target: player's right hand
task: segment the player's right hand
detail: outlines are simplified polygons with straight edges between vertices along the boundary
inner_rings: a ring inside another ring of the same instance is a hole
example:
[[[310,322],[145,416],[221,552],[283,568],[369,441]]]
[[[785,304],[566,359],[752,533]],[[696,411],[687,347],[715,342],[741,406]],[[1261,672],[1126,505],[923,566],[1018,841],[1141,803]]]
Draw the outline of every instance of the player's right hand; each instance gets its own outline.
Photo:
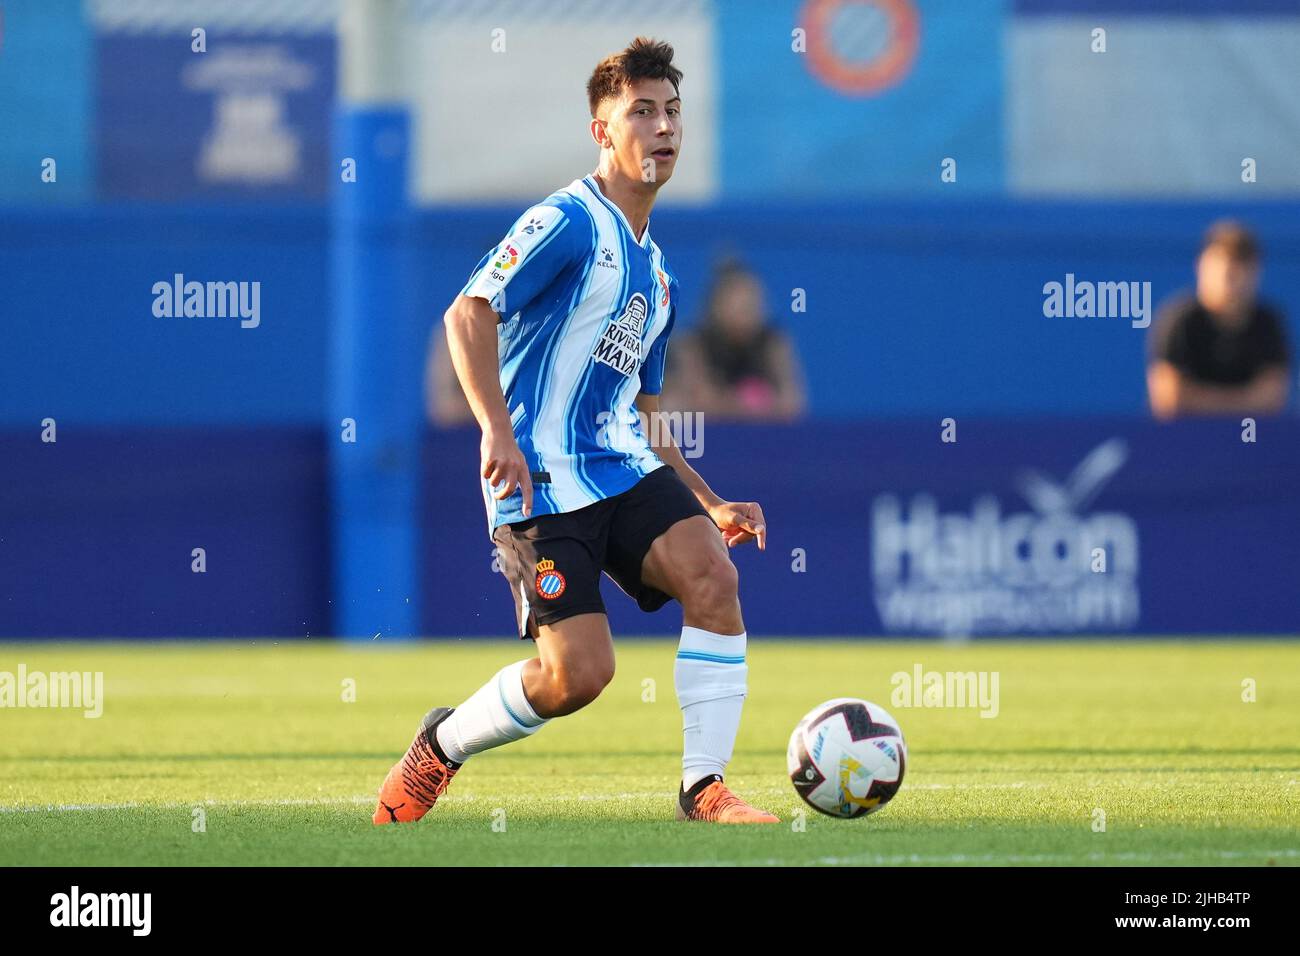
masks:
[[[481,444],[481,475],[488,480],[493,489],[494,498],[499,501],[511,496],[517,488],[522,489],[523,505],[522,513],[524,517],[530,516],[533,502],[533,490],[529,468],[512,432],[500,432],[490,430],[484,432]]]

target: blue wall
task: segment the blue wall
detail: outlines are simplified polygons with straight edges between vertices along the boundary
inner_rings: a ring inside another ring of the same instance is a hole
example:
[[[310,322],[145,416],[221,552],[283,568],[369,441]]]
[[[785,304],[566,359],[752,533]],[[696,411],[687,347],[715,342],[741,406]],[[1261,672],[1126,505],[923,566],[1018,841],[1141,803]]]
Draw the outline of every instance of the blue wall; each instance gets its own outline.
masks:
[[[813,415],[824,417],[1144,414],[1144,332],[1121,319],[1047,319],[1042,314],[1042,286],[1069,273],[1095,281],[1150,280],[1157,300],[1190,285],[1199,236],[1210,219],[1234,211],[1259,228],[1267,253],[1265,293],[1287,312],[1293,339],[1300,339],[1300,203],[1233,209],[1219,205],[978,202],[953,200],[830,207],[726,205],[700,209],[661,208],[651,227],[682,281],[683,325],[695,322],[713,262],[721,254],[740,253],[764,274],[773,314],[796,338],[807,368]],[[0,353],[0,424],[28,426],[47,416],[84,425],[205,423],[319,425],[325,420],[327,328],[331,313],[327,213],[314,207],[224,209],[161,207],[0,211],[0,276],[6,337]],[[401,295],[393,373],[419,404],[421,360],[430,329],[481,254],[510,225],[518,209],[423,211],[385,228],[383,241],[396,244],[412,263],[412,286]],[[188,279],[262,282],[262,321],[251,330],[230,319],[156,318],[151,287],[179,272]],[[790,313],[791,290],[806,289],[807,313]]]
[[[717,0],[719,204],[659,209],[652,228],[682,282],[680,329],[694,324],[716,260],[739,254],[765,277],[773,317],[796,339],[807,373],[813,422],[795,429],[711,428],[704,472],[725,491],[762,498],[773,518],[773,553],[739,553],[753,633],[1036,633],[1077,630],[1174,632],[1300,630],[1290,575],[1300,558],[1293,487],[1299,434],[1292,418],[1267,423],[1259,444],[1241,444],[1230,421],[1155,427],[1145,419],[1145,333],[1123,319],[1045,319],[1042,287],[1071,273],[1083,281],[1150,281],[1157,302],[1190,285],[1197,242],[1208,221],[1233,213],[1258,228],[1268,252],[1264,294],[1286,312],[1293,340],[1300,341],[1300,201],[1286,159],[1294,151],[1295,102],[1285,94],[1287,45],[1300,29],[1298,0],[1197,0],[1172,36],[1211,44],[1197,60],[1145,18],[1180,6],[1155,0],[969,0],[958,14],[924,0],[916,55],[880,90],[843,91],[789,42],[803,4]],[[426,633],[504,634],[510,614],[491,564],[474,473],[477,439],[472,430],[433,434],[417,449],[424,357],[430,330],[471,267],[517,216],[520,204],[404,211],[338,236],[321,200],[347,144],[327,135],[335,53],[327,21],[284,46],[313,83],[279,101],[302,153],[287,183],[205,182],[194,167],[218,101],[189,83],[188,25],[141,33],[138,22],[97,32],[76,0],[6,5],[0,114],[0,422],[0,635],[316,635],[339,631],[349,612],[380,630],[413,617]],[[1106,527],[1137,528],[1129,576],[1108,590],[1085,576],[1073,590],[958,568],[935,593],[927,580],[883,583],[861,553],[876,521],[868,501],[930,502],[959,529],[982,494],[1041,528],[1093,526],[1028,498],[1023,473],[1039,469],[1059,483],[1087,457],[1123,446],[1125,463],[1099,501]],[[154,283],[185,280],[260,283],[261,321],[154,316]],[[816,38],[822,53],[860,66],[905,37],[862,6],[847,3]],[[373,544],[376,528],[421,541],[415,584],[340,541],[349,526]],[[1196,82],[1223,101],[1240,89],[1274,91],[1208,124],[1175,93]],[[1092,57],[1062,14],[1104,15],[1116,32],[1106,59]],[[1233,201],[1035,201],[1006,194],[1076,195],[1084,187],[1104,196],[1229,196]],[[378,283],[340,336],[337,294],[359,276]],[[612,600],[613,624],[622,633],[669,629],[670,610],[651,620]],[[375,482],[347,496],[330,491],[330,454],[337,466],[370,469]],[[371,490],[408,484],[419,471],[418,522]],[[1099,101],[1084,72],[1104,70],[1129,93]],[[1169,169],[1149,140],[1181,143],[1184,161]],[[960,420],[958,446],[934,442],[939,418]],[[338,445],[339,417],[358,415],[358,445]],[[1260,159],[1259,183],[1240,183],[1238,152]],[[808,573],[791,572],[789,547],[808,549]],[[754,462],[777,461],[759,488],[748,485]],[[826,449],[843,449],[845,473],[824,469]],[[58,183],[39,182],[43,157],[58,160]],[[191,548],[208,549],[207,573],[190,572]],[[940,158],[958,159],[958,182],[940,180]],[[230,205],[149,205],[224,195]],[[57,420],[59,442],[40,443],[40,421]],[[244,41],[211,26],[226,54]],[[364,607],[338,587],[342,581],[368,594]],[[793,290],[804,294],[807,312],[790,311]],[[185,120],[140,125],[145,114]],[[934,619],[907,617],[911,600]],[[134,205],[90,204],[128,196]]]
[[[329,317],[328,225],[325,210],[280,208],[275,210],[159,207],[85,207],[0,211],[0,273],[6,341],[0,352],[0,424],[32,424],[47,416],[81,425],[321,423],[325,393],[326,342]],[[172,282],[175,272],[197,281],[260,281],[262,321],[257,328],[242,329],[238,319],[158,318],[153,313],[155,281]]]
[[[1168,631],[1300,630],[1289,574],[1298,563],[1294,486],[1300,435],[1291,417],[1270,424],[1259,446],[1239,443],[1231,422],[1160,429],[1144,421],[1143,333],[1122,319],[1049,319],[1042,316],[1042,285],[1072,272],[1084,280],[1151,280],[1158,299],[1187,284],[1203,224],[1230,209],[1197,205],[1082,205],[952,201],[843,207],[735,206],[660,210],[652,227],[682,279],[684,324],[694,320],[715,256],[738,251],[763,272],[774,311],[800,344],[818,422],[795,429],[710,429],[705,473],[729,493],[771,501],[774,526],[798,532],[773,547],[806,547],[823,575],[790,576],[788,552],[740,556],[758,633],[875,633],[892,630],[861,571],[861,535],[844,540],[845,516],[862,523],[863,495],[933,493],[943,510],[969,514],[974,496],[987,490],[1017,509],[1016,469],[1045,468],[1059,479],[1108,436],[1128,435],[1134,464],[1115,482],[1143,537],[1140,617],[1117,628]],[[0,212],[0,276],[5,330],[0,368],[0,635],[306,635],[336,630],[325,453],[339,433],[326,402],[331,298],[328,214],[320,208],[49,208]],[[393,602],[411,600],[422,631],[501,635],[509,623],[491,561],[475,476],[477,437],[469,431],[436,434],[423,449],[421,555],[414,595],[385,589]],[[389,385],[417,415],[428,332],[476,259],[511,222],[517,210],[444,210],[408,214],[375,226],[374,241],[395,247],[411,278],[384,321],[393,348]],[[235,318],[156,318],[151,287],[178,272],[191,279],[262,282],[261,325],[245,330]],[[1245,210],[1267,245],[1266,293],[1287,310],[1294,339],[1300,298],[1300,205]],[[937,421],[947,415],[987,438],[937,458]],[[407,473],[416,463],[364,442],[385,432],[362,420],[356,452]],[[850,478],[831,480],[822,465],[826,448],[842,448]],[[624,634],[653,626],[624,608],[613,619]],[[780,314],[792,288],[806,289],[808,312]],[[759,489],[745,482],[756,461],[779,460]],[[191,548],[208,548],[208,573],[190,573]],[[40,443],[40,421],[57,420],[59,442]]]

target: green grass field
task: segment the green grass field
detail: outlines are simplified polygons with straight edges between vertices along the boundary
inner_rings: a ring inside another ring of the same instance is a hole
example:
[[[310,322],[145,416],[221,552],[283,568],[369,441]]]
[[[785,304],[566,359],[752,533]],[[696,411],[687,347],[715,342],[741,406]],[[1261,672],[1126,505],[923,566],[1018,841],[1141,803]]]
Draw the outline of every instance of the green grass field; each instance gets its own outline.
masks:
[[[533,738],[473,758],[436,809],[418,825],[376,828],[370,822],[376,787],[430,705],[459,703],[497,668],[524,655],[525,645],[504,641],[417,644],[0,645],[0,671],[103,671],[106,703],[99,720],[58,709],[0,709],[0,865],[771,864],[1296,865],[1300,859],[1300,643],[834,643],[750,642],[750,693],[729,781],[738,792],[783,817],[781,826],[729,828],[673,821],[682,725],[672,685],[673,643],[621,641],[616,679],[599,700],[578,715],[555,721]],[[907,780],[895,801],[871,817],[842,822],[807,811],[805,828],[791,825],[800,804],[784,775],[784,752],[790,729],[813,704],[840,695],[865,697],[893,710],[910,744]],[[927,670],[998,671],[1000,712],[989,720],[974,709],[892,708],[890,675],[919,663]],[[1258,701],[1242,702],[1242,681],[1256,680]],[[342,701],[346,680],[355,681],[356,702]],[[1094,832],[1097,809],[1105,813],[1105,832]],[[193,832],[199,808],[207,830]]]

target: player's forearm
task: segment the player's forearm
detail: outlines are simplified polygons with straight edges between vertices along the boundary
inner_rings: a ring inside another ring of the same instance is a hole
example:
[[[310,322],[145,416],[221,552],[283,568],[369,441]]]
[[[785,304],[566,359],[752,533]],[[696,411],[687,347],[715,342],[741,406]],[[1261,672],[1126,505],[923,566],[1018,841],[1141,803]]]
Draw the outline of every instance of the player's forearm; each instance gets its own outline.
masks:
[[[1219,386],[1189,381],[1185,378],[1180,382],[1177,394],[1177,407],[1180,412],[1223,413],[1274,412],[1284,407],[1286,393],[1286,374],[1266,372],[1259,375],[1248,384],[1241,386]]]
[[[665,464],[671,467],[694,494],[704,508],[709,509],[723,502],[722,498],[713,492],[701,475],[687,463],[679,448],[670,438],[668,445],[654,446],[654,450]]]
[[[661,414],[659,395],[642,392],[637,396],[637,411],[647,418],[645,432],[654,439],[663,438],[663,443],[652,439],[651,447],[664,463],[673,469],[706,509],[711,509],[725,500],[715,494],[704,480],[686,461],[672,436],[670,428],[664,427],[664,423],[654,419]]]
[[[510,415],[500,386],[497,332],[496,328],[498,317],[487,302],[481,298],[460,296],[445,313],[444,321],[452,363],[475,419],[484,432],[511,429]]]
[[[1281,367],[1267,370],[1258,374],[1249,387],[1254,407],[1267,412],[1274,413],[1282,411],[1285,407],[1289,391],[1289,369]]]
[[[1148,370],[1148,385],[1152,410],[1158,417],[1167,418],[1182,414],[1225,414],[1258,412],[1269,413],[1280,411],[1285,405],[1289,385],[1287,369],[1278,367],[1266,369],[1244,386],[1215,385],[1196,381],[1166,362],[1158,362]]]

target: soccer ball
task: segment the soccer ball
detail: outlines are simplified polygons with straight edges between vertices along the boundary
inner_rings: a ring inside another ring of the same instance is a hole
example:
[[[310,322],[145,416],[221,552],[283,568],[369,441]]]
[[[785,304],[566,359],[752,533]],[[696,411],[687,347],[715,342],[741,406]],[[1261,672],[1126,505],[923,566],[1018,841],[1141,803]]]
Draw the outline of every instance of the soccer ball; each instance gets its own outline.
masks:
[[[906,747],[899,725],[884,709],[873,703],[853,698],[835,698],[815,707],[796,726],[788,745],[787,764],[791,780],[798,795],[816,810],[834,817],[850,818],[872,813],[891,801],[901,785],[906,763]]]

